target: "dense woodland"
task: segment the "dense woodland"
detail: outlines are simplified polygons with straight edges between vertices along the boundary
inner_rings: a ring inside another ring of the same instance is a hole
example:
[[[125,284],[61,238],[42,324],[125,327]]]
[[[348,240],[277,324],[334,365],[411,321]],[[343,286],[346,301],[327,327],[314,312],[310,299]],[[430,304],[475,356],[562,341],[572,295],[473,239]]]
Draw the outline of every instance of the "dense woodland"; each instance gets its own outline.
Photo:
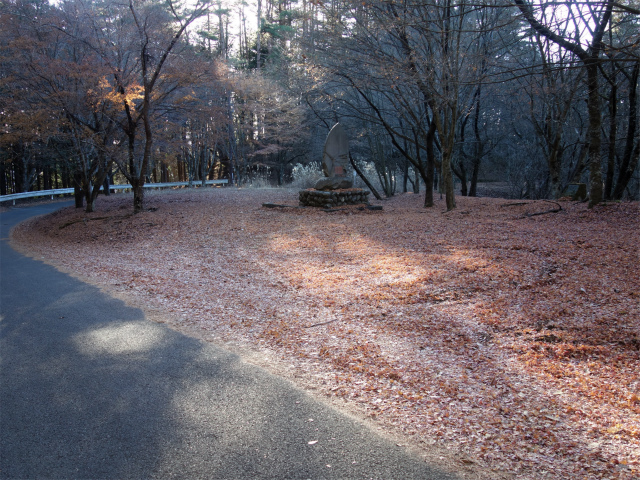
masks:
[[[640,143],[638,123],[640,62],[640,2],[636,0],[556,1],[508,0],[504,1],[410,0],[258,0],[254,3],[199,0],[183,4],[170,1],[65,0],[54,5],[42,0],[3,0],[0,10],[0,194],[79,185],[89,212],[104,182],[132,184],[134,212],[144,209],[143,185],[148,182],[189,181],[224,178],[239,186],[260,181],[281,185],[291,181],[295,166],[317,165],[326,133],[335,122],[342,122],[349,133],[353,168],[374,180],[382,196],[408,190],[423,192],[425,207],[433,205],[434,191],[441,191],[449,210],[455,208],[455,195],[477,196],[479,182],[504,182],[511,196],[521,198],[560,198],[569,183],[587,183],[591,206],[608,199],[638,199]]]

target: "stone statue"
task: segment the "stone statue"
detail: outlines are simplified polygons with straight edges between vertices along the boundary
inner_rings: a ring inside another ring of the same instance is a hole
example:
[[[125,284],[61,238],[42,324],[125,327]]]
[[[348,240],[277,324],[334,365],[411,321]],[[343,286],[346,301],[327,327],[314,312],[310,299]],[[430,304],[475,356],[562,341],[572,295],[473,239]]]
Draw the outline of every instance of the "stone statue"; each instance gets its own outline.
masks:
[[[330,131],[324,144],[322,166],[325,177],[317,182],[314,188],[299,191],[299,202],[301,206],[316,207],[328,209],[345,205],[357,205],[361,204],[368,205],[368,199],[369,191],[359,188],[353,188],[353,182],[346,176],[346,169],[349,162],[349,152],[348,141],[345,131],[338,122]]]
[[[337,123],[330,131],[325,142],[323,153],[322,166],[325,178],[318,181],[314,188],[317,190],[328,190],[347,189],[352,187],[352,182],[346,175],[346,169],[349,162],[349,154],[348,139],[344,130],[341,124]]]

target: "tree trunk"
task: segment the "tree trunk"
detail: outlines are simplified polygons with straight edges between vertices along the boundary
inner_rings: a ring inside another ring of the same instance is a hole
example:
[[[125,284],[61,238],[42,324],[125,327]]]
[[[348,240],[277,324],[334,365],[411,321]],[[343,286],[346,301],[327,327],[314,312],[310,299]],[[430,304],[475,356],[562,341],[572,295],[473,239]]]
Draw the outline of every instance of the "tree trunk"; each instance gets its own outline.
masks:
[[[480,163],[481,163],[479,154],[474,157],[473,165],[469,195],[471,197],[477,197],[477,186],[479,174]]]
[[[585,166],[585,160],[587,156],[588,152],[588,139],[586,144],[581,146],[575,166],[573,167],[568,176],[568,183],[581,183],[581,179]]]
[[[433,193],[435,181],[435,168],[436,164],[434,147],[436,128],[435,122],[431,122],[426,138],[426,150],[427,160],[426,171],[424,176],[425,182],[425,192],[424,207],[427,208],[433,207],[434,204]],[[416,149],[419,153],[419,148]]]
[[[590,47],[586,50],[579,44],[573,43],[561,36],[551,31],[547,26],[543,25],[535,19],[531,5],[524,0],[514,0],[524,17],[535,30],[557,44],[573,53],[583,62],[587,76],[587,89],[588,93],[587,106],[589,121],[587,140],[589,144],[590,192],[590,198],[589,207],[599,204],[603,198],[603,188],[601,166],[601,123],[600,100],[598,88],[598,68],[601,63],[600,56],[604,46],[601,42],[612,15],[614,2],[610,0],[603,1],[604,8],[600,22],[595,15],[591,18],[595,23]]]
[[[149,166],[152,152],[153,140],[153,135],[150,120],[150,93],[151,87],[145,85],[145,93],[143,103],[143,113],[142,117],[145,134],[143,157],[139,172],[137,172],[137,176],[131,183],[133,188],[134,198],[134,214],[142,212],[144,207],[144,188],[146,174]]]
[[[89,178],[83,178],[82,183],[82,188],[84,196],[87,202],[85,210],[86,213],[90,213],[94,211],[95,201],[100,192],[100,188],[104,183],[108,184],[107,177],[107,171],[106,169],[95,177],[95,183]]]
[[[256,51],[256,70],[259,71],[261,67],[261,47],[262,49],[261,40],[261,30],[262,0],[257,0],[257,28]]]
[[[403,163],[403,178],[402,189],[402,193],[407,193],[407,189],[409,180],[409,164],[408,160],[404,159],[406,160]]]
[[[356,172],[365,183],[372,193],[378,200],[382,200],[382,198],[375,188],[372,185],[364,174],[359,168],[353,158],[350,152],[349,155],[350,162]]]
[[[634,67],[630,81],[629,94],[629,107],[627,135],[625,149],[620,167],[616,184],[612,197],[615,199],[621,199],[623,195],[624,191],[632,177],[634,172],[637,167],[640,154],[640,142],[637,143],[634,150],[634,140],[636,135],[637,125],[637,95],[638,83],[640,75],[640,62],[637,62]]]
[[[451,169],[451,164],[450,157],[445,158],[443,155],[442,168],[442,182],[444,186],[447,212],[456,208],[455,195],[454,188],[453,177]]]
[[[552,145],[550,145],[551,150],[548,159],[548,163],[550,182],[550,193],[552,198],[556,199],[560,197],[561,193],[561,167],[562,149],[560,145],[561,141],[561,132],[559,128],[556,132],[554,141]]]
[[[95,203],[90,192],[89,193],[85,192],[85,195],[84,195],[87,200],[87,204],[85,208],[85,213],[92,213],[94,210],[94,203]]]
[[[457,169],[457,172],[454,168],[454,172],[461,182],[461,195],[463,196],[467,196],[468,194],[467,181],[467,174],[465,166],[463,161],[461,161],[459,165],[459,169]]]
[[[609,105],[609,139],[607,165],[607,171],[604,190],[604,196],[606,199],[610,199],[612,194],[614,173],[615,169],[616,138],[617,136],[617,89],[615,71],[612,72],[611,89],[608,103]]]
[[[589,58],[584,62],[587,72],[588,106],[589,125],[588,129],[590,181],[590,196],[589,207],[592,207],[602,202],[603,198],[603,187],[601,167],[601,122],[600,99],[598,88],[598,58]]]
[[[475,143],[474,150],[474,154],[472,162],[472,168],[471,183],[469,192],[469,196],[473,197],[477,197],[477,185],[479,173],[479,170],[484,149],[484,144],[481,139],[479,127],[480,111],[480,106],[481,84],[479,84],[476,91],[475,107],[473,124]],[[483,56],[482,65],[482,71],[486,71],[486,62]],[[485,49],[485,56],[486,54],[486,47]]]
[[[68,166],[67,165],[63,165],[62,170],[62,188],[71,188],[72,184],[70,176],[70,170]]]
[[[169,182],[169,178],[167,165],[163,162],[160,167],[161,169],[161,181],[162,183],[166,183]]]
[[[13,170],[13,176],[14,182],[13,180],[14,189],[13,193],[21,193],[25,191],[23,181],[24,179],[23,174],[23,170],[24,166],[21,160],[22,159],[14,158],[12,162]]]
[[[134,199],[133,203],[134,209],[134,213],[139,213],[143,211],[144,201],[144,190],[143,186],[145,181],[140,181],[139,179],[135,179],[131,182]]]
[[[51,188],[51,176],[50,167],[46,164],[43,168],[43,189],[46,190],[50,190]]]
[[[7,195],[6,167],[4,162],[0,162],[0,195]]]
[[[74,190],[75,208],[83,208],[84,204],[84,194],[82,188],[82,174],[79,172],[75,172],[74,177],[73,186]]]
[[[206,146],[202,148],[200,155],[200,176],[201,186],[204,187],[206,186],[207,174],[207,150]]]
[[[447,139],[446,146],[443,141],[442,150],[442,163],[441,167],[442,185],[444,186],[444,190],[446,202],[446,208],[448,212],[456,208],[454,185],[451,163],[453,152],[453,142],[451,138]]]

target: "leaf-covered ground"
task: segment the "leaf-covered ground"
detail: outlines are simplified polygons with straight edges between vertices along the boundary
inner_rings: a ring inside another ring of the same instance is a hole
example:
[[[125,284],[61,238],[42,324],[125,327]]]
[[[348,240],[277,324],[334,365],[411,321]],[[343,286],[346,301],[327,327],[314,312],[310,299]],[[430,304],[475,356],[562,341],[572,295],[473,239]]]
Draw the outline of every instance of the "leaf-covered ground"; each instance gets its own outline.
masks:
[[[272,359],[280,371],[328,396],[344,398],[347,406],[424,449],[434,445],[450,450],[459,463],[530,479],[640,478],[640,357],[639,204],[635,203],[610,204],[589,210],[585,204],[564,201],[560,212],[529,216],[557,208],[553,203],[541,201],[520,202],[483,198],[458,198],[458,209],[446,214],[442,200],[433,209],[423,209],[421,196],[405,194],[380,203],[384,211],[348,209],[331,213],[309,208],[266,209],[262,202],[297,204],[297,191],[225,188],[148,194],[146,211],[133,217],[130,196],[99,197],[96,213],[88,214],[69,208],[23,225],[14,232],[14,241],[23,249],[90,280],[127,295],[132,301],[169,314],[171,323],[211,341],[230,342]]]

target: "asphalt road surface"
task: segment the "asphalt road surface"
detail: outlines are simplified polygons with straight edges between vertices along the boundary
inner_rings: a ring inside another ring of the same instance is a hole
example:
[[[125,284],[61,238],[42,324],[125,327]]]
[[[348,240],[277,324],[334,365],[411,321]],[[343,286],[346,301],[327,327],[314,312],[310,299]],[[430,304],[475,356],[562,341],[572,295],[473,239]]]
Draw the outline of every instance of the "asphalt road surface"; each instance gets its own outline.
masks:
[[[453,478],[380,436],[363,425],[317,401],[288,382],[242,361],[239,357],[213,345],[189,337],[146,319],[142,312],[42,263],[18,254],[8,244],[9,229],[26,218],[58,209],[63,203],[9,209],[0,215],[0,478],[112,479],[176,478],[193,479],[328,478],[351,479],[438,479]]]

